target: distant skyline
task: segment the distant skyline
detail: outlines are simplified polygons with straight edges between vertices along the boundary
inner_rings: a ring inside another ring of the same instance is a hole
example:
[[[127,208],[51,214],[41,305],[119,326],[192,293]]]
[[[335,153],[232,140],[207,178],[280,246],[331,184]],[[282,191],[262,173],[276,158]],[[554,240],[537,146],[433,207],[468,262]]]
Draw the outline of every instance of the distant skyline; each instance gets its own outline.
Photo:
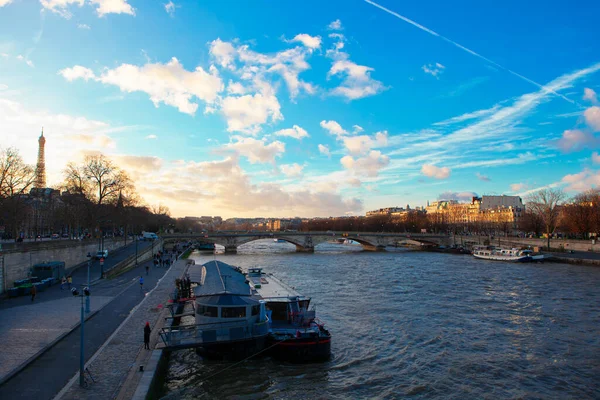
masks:
[[[545,187],[563,188],[569,196],[600,185],[600,47],[597,23],[599,2],[506,2],[491,5],[469,0],[458,4],[380,1],[285,2],[94,0],[0,0],[0,148],[16,147],[29,165],[36,165],[38,138],[44,126],[47,185],[59,185],[66,162],[80,162],[86,154],[104,153],[131,175],[141,196],[149,205],[164,204],[174,216],[270,217],[364,215],[365,211],[394,206],[423,206],[434,200],[469,200],[473,195],[500,194],[523,196]]]

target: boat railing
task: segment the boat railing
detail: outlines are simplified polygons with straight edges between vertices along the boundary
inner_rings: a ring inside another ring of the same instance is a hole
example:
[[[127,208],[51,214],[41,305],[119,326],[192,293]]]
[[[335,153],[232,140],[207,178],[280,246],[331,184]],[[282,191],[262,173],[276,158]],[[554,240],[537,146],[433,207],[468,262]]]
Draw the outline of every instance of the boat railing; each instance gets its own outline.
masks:
[[[162,328],[159,333],[162,340],[166,347],[176,348],[195,347],[202,347],[202,345],[220,342],[235,341],[249,339],[254,337],[263,336],[268,333],[268,324],[266,321],[253,323],[245,320],[241,321],[220,322],[200,324],[184,325],[168,327]]]

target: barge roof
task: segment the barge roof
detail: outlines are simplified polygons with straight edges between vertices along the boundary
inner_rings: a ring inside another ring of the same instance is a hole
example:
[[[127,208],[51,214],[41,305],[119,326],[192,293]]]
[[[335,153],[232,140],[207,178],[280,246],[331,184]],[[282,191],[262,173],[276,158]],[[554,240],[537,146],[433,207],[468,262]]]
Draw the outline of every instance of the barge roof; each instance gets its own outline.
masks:
[[[249,268],[247,275],[251,288],[252,286],[259,296],[266,300],[272,301],[276,301],[279,299],[282,301],[286,301],[291,297],[298,297],[301,299],[307,299],[307,297],[302,295],[293,287],[276,278],[271,274],[260,271],[260,276],[256,271],[261,269],[259,268]]]
[[[201,265],[194,265],[189,268],[188,272],[190,281],[199,284],[194,289],[194,293],[196,297],[213,296],[218,295],[229,294],[241,296],[252,296],[252,290],[247,282],[244,274],[238,269],[230,265],[220,261],[214,260]]]

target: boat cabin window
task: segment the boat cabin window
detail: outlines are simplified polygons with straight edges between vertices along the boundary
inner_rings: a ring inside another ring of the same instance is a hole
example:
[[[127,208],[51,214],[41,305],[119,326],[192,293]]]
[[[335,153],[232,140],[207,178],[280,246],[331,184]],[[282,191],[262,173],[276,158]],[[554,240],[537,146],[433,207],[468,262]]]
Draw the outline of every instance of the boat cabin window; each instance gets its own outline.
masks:
[[[272,314],[271,316],[272,320],[278,320],[283,321],[287,320],[288,316],[287,303],[285,302],[271,302],[267,304],[267,307],[272,310]]]
[[[251,314],[253,316],[258,315],[260,311],[260,306],[258,305],[254,305],[253,307],[252,305]]]
[[[246,307],[222,307],[221,310],[221,317],[224,318],[239,318],[246,317]]]
[[[309,304],[310,300],[304,300],[299,302],[299,305],[301,309],[308,309]]]
[[[197,309],[197,314],[202,315],[206,317],[218,317],[218,307],[206,306],[198,304]]]

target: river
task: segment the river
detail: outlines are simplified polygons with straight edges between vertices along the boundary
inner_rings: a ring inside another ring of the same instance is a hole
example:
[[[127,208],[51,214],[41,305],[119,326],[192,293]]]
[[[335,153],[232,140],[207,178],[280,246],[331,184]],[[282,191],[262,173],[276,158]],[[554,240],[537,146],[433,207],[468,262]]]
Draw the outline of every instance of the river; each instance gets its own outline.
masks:
[[[216,255],[217,259],[244,268],[260,266],[312,298],[317,314],[332,334],[332,359],[325,363],[302,365],[284,363],[265,358],[240,363],[204,361],[191,349],[172,353],[167,380],[167,399],[298,399],[399,398],[404,397],[458,399],[472,398],[555,399],[600,399],[600,268],[562,264],[518,264],[478,260],[470,256],[399,250],[375,253],[360,251],[360,246],[327,244],[320,245],[314,254],[295,253],[292,244],[258,241],[239,247],[237,255]],[[198,263],[214,258],[194,253],[192,257]]]

